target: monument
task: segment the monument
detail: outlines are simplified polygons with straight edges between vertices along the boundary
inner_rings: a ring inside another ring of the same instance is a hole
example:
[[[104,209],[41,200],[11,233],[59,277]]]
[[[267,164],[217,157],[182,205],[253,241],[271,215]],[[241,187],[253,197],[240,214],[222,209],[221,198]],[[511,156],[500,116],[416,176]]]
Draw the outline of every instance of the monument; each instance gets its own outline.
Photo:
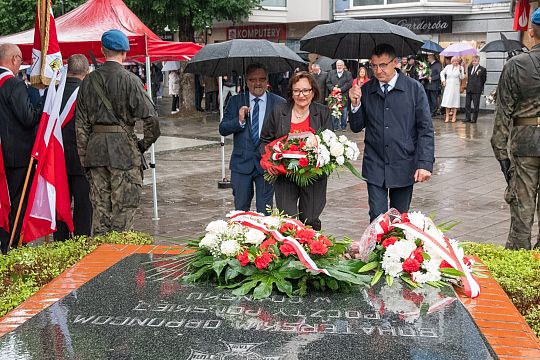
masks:
[[[256,302],[251,296],[236,297],[228,290],[217,289],[210,285],[185,285],[180,280],[182,270],[175,259],[138,254],[126,258],[0,339],[0,358],[41,360],[48,359],[182,359],[191,360],[214,359],[286,360],[295,359],[497,359],[496,355],[450,287],[439,289],[428,287],[412,291],[404,285],[395,284],[391,287],[359,288],[350,293],[312,293],[305,297],[274,296]]]

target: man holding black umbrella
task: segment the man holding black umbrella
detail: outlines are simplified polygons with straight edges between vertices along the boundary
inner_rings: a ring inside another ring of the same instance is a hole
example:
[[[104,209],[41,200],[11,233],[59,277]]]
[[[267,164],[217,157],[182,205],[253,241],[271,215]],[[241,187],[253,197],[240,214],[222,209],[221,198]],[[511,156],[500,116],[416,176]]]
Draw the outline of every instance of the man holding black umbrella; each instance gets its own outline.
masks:
[[[274,106],[285,103],[285,99],[267,91],[268,83],[268,74],[265,66],[261,64],[250,64],[246,70],[246,75],[248,92],[244,92],[234,96],[229,100],[221,123],[218,130],[222,136],[233,134],[234,146],[230,160],[231,180],[236,210],[249,211],[254,193],[254,185],[256,190],[256,212],[265,213],[268,206],[272,207],[273,189],[271,184],[265,181],[263,176],[264,172],[260,165],[260,154],[258,150],[260,133],[264,122],[268,119]]]
[[[434,161],[434,132],[428,103],[425,91],[419,82],[406,76],[396,68],[398,62],[394,48],[387,44],[380,44],[373,48],[370,65],[376,76],[362,86],[354,85],[349,92],[351,103],[350,125],[353,132],[359,132],[366,128],[362,174],[367,180],[370,222],[388,210],[388,198],[391,206],[401,212],[408,212],[411,201],[414,183],[426,181],[430,179]]]

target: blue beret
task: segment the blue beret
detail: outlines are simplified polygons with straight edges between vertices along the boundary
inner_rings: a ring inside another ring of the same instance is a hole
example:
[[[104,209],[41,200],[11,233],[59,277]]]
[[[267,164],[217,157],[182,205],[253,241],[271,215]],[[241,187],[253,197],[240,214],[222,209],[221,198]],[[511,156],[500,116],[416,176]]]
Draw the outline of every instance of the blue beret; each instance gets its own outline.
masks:
[[[130,51],[129,41],[127,37],[124,33],[116,29],[112,29],[107,31],[103,34],[101,38],[102,46],[110,50],[119,51]]]
[[[531,17],[531,22],[536,25],[540,26],[540,7],[534,11],[534,12]]]

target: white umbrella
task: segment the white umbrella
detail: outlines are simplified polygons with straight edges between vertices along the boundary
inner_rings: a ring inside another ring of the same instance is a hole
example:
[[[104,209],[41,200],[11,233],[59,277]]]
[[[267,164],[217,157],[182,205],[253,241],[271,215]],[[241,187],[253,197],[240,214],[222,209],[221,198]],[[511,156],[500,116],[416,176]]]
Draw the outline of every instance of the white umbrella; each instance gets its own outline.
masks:
[[[163,64],[162,72],[178,70],[181,69],[181,62],[179,61],[164,61]]]

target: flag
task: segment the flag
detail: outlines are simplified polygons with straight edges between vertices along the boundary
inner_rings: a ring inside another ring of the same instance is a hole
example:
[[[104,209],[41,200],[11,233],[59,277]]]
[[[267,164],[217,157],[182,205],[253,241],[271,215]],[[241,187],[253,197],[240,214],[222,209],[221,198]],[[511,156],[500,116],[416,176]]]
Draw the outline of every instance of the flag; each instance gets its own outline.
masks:
[[[1,144],[1,137],[0,139],[0,228],[4,229],[7,232],[9,232],[9,216],[11,207],[8,188],[3,159],[3,156]]]
[[[43,84],[45,86],[49,84],[56,71],[62,67],[62,58],[58,41],[54,17],[52,11],[51,0],[37,0],[34,39],[34,45],[32,51],[32,64],[30,76],[30,80],[33,85]]]
[[[520,31],[527,31],[529,18],[530,8],[529,0],[518,0],[516,3],[514,18],[514,23],[513,30]]]
[[[73,231],[73,223],[71,211],[69,190],[68,186],[60,119],[59,118],[62,99],[66,81],[66,69],[64,68],[61,74],[61,82],[57,91],[52,80],[48,90],[46,101],[49,100],[48,108],[44,108],[44,114],[41,121],[45,123],[44,130],[39,133],[36,142],[40,142],[45,145],[39,156],[37,168],[29,195],[27,208],[23,222],[21,233],[24,242],[27,243],[56,231],[56,218],[66,223],[70,231]]]

